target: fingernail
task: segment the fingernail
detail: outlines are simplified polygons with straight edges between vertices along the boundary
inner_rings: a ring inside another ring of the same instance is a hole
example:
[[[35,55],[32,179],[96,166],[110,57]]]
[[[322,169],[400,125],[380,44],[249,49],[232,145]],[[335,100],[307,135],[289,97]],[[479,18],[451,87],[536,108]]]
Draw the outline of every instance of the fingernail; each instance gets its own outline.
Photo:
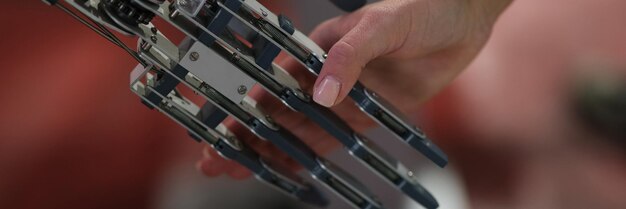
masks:
[[[338,80],[333,77],[329,75],[325,77],[322,81],[315,89],[314,95],[313,97],[314,101],[323,106],[330,107],[335,104],[337,97],[338,97],[341,86]]]

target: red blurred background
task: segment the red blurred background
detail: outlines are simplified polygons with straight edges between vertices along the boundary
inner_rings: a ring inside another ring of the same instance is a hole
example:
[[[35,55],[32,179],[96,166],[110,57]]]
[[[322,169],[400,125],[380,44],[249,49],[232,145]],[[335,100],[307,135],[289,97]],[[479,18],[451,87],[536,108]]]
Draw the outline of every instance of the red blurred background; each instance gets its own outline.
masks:
[[[147,208],[154,179],[177,151],[176,147],[191,144],[183,130],[156,112],[148,110],[128,88],[129,72],[136,63],[116,47],[61,12],[38,1],[4,1],[5,10],[0,13],[2,55],[0,61],[5,65],[1,79],[0,98],[2,102],[0,125],[0,208],[118,208],[122,205],[132,208]],[[129,38],[128,43],[134,45]]]

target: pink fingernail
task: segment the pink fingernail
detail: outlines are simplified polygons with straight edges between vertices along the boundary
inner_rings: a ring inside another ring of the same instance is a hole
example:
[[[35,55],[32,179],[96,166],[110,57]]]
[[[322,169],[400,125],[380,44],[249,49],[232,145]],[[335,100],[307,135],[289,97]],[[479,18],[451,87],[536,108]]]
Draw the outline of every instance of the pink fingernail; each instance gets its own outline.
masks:
[[[314,101],[323,106],[330,107],[335,104],[341,88],[341,85],[338,80],[333,77],[329,75],[325,77],[319,85],[315,89],[314,95],[313,97]]]

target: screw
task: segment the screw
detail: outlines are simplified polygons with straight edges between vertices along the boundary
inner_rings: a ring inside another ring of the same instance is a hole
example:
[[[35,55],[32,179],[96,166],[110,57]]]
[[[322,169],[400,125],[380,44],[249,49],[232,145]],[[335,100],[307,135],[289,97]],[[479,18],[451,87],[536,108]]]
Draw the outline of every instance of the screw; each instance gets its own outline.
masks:
[[[266,11],[261,9],[262,14],[263,16],[267,16],[268,14]]]
[[[156,43],[158,39],[157,38],[157,37],[153,35],[154,36],[150,36],[152,37],[150,38],[153,43]]]
[[[198,55],[200,54],[196,52],[192,52],[189,57],[190,60],[192,61],[196,61],[198,60],[200,55]]]
[[[324,54],[323,57],[325,59],[329,58],[328,57],[328,54]]]
[[[156,27],[152,27],[151,29],[152,33],[156,34],[158,30],[157,29]]]
[[[242,95],[246,94],[247,91],[247,87],[243,85],[242,85],[238,87],[237,92]]]
[[[407,175],[412,178],[414,175],[415,174],[411,171],[409,171],[408,170]]]

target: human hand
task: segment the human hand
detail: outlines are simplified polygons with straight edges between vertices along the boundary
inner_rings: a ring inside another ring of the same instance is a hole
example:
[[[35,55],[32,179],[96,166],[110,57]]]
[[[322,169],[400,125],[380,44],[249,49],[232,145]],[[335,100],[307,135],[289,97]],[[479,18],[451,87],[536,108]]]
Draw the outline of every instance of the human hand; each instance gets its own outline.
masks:
[[[462,71],[476,55],[488,39],[492,26],[498,16],[510,2],[510,0],[480,0],[474,1],[452,0],[388,0],[371,4],[353,13],[326,21],[316,28],[309,37],[315,41],[324,49],[329,49],[328,57],[320,74],[312,87],[313,79],[295,60],[286,60],[283,65],[300,82],[304,89],[313,91],[313,98],[319,104],[330,107],[357,131],[362,131],[375,125],[350,102],[342,102],[352,87],[359,79],[367,86],[380,94],[405,113],[414,114],[421,103],[441,89]],[[249,95],[256,98],[277,122],[300,138],[319,154],[323,154],[337,147],[338,143],[327,133],[305,117],[291,111],[274,98],[261,90],[256,89]],[[198,164],[198,168],[210,177],[226,173],[235,178],[244,178],[250,175],[243,167],[221,158],[210,148],[206,148],[204,157]],[[229,126],[238,137],[256,149],[262,156],[274,161],[281,162],[293,168],[299,167],[284,154],[267,142],[259,140],[235,122],[228,121]]]

